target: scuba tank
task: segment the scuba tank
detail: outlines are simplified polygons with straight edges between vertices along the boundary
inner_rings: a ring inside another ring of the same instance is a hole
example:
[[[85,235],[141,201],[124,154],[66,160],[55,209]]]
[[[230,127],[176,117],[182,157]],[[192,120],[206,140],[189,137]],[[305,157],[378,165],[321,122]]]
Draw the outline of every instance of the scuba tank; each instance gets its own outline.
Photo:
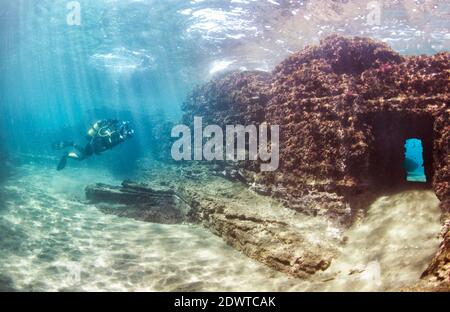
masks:
[[[110,135],[113,131],[111,131],[111,124],[106,120],[101,120],[96,122],[89,128],[87,132],[87,136],[88,140],[95,138],[96,136],[105,137]]]
[[[90,139],[94,138],[97,134],[100,128],[100,122],[102,121],[97,121],[88,129],[87,134],[87,138]]]

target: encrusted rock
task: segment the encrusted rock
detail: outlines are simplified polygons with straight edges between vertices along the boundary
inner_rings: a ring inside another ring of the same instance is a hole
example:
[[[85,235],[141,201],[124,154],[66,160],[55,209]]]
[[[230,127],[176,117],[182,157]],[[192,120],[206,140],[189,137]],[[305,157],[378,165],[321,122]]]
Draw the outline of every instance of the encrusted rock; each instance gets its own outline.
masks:
[[[227,243],[251,258],[263,263],[276,270],[298,277],[306,277],[318,271],[326,270],[338,252],[337,247],[340,239],[326,233],[330,226],[327,220],[309,217],[285,208],[278,202],[250,191],[241,183],[237,183],[216,175],[208,174],[209,168],[205,166],[193,166],[190,171],[196,171],[204,178],[200,179],[184,179],[177,181],[179,170],[166,168],[163,179],[152,175],[152,181],[160,185],[163,180],[171,181],[165,189],[159,190],[149,185],[126,182],[120,187],[97,184],[86,188],[86,197],[103,212],[150,222],[169,223],[195,223],[203,226],[224,239]],[[323,233],[315,233],[318,227],[323,227]],[[161,172],[161,168],[157,168],[154,173]]]
[[[402,166],[404,141],[412,136],[423,140],[426,175],[443,204],[448,201],[450,190],[450,160],[449,101],[450,61],[449,53],[442,53],[431,56],[403,57],[384,44],[367,38],[331,36],[322,41],[319,46],[312,46],[292,55],[275,68],[272,74],[256,72],[235,72],[216,79],[193,92],[184,105],[186,122],[199,115],[209,122],[221,125],[238,123],[245,124],[277,124],[281,126],[280,167],[276,173],[259,173],[255,162],[240,162],[241,167],[258,173],[258,184],[264,184],[289,202],[296,197],[301,201],[313,195],[318,199],[315,205],[293,206],[298,210],[310,210],[311,214],[331,215],[344,224],[350,225],[360,208],[366,206],[372,197],[368,193],[405,185],[405,173]],[[249,185],[256,181],[248,180]]]
[[[422,275],[422,278],[427,279],[433,284],[438,286],[444,284],[450,289],[450,225],[450,218],[444,225],[442,234],[443,240],[440,245],[439,249],[437,253],[428,267]]]
[[[223,125],[234,124],[255,124],[265,119],[266,107],[269,99],[268,92],[268,84],[270,81],[270,74],[263,72],[254,71],[250,72],[235,72],[224,76],[197,88],[189,96],[182,106],[185,113],[183,119],[186,124],[190,124],[195,116],[204,117],[204,123]]]
[[[86,198],[92,203],[97,204],[97,206],[102,212],[144,221],[167,224],[177,224],[187,221],[190,208],[172,189],[162,189],[156,190],[142,184],[137,184],[130,181],[126,181],[120,186],[111,186],[103,184],[97,184],[86,187]]]

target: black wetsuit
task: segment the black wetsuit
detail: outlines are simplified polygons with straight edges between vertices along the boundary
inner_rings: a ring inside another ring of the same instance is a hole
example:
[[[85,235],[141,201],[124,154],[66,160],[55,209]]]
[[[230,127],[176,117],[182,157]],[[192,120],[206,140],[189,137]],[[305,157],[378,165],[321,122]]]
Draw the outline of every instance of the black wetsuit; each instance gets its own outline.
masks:
[[[94,154],[99,154],[116,146],[125,141],[127,137],[123,134],[120,130],[121,123],[117,120],[103,120],[95,123],[91,128],[94,132],[94,134],[88,134],[87,138],[89,141],[84,148],[74,144],[75,148],[84,155],[84,158],[91,156]],[[99,129],[95,131],[94,127],[98,125]]]
[[[88,143],[83,147],[72,142],[60,143],[59,147],[65,147],[70,146],[74,147],[76,151],[73,151],[69,153],[65,153],[61,159],[59,164],[57,170],[61,170],[65,168],[68,158],[69,158],[81,161],[95,154],[98,155],[105,151],[113,148],[123,142],[135,132],[129,128],[129,122],[120,122],[117,120],[100,120],[93,124],[88,131],[88,135],[86,136]]]

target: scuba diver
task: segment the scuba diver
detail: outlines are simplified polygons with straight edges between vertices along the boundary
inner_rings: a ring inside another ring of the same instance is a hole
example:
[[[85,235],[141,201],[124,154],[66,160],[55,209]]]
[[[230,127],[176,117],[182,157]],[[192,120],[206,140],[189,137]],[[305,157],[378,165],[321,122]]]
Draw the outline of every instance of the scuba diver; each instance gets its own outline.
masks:
[[[121,143],[130,138],[134,135],[134,130],[130,127],[130,122],[109,119],[105,120],[100,120],[95,122],[88,130],[86,138],[89,142],[83,147],[70,141],[54,143],[52,147],[56,150],[61,150],[68,147],[73,147],[75,151],[64,153],[56,169],[60,171],[64,169],[67,163],[67,159],[69,158],[81,161],[95,154],[97,155],[116,146]]]

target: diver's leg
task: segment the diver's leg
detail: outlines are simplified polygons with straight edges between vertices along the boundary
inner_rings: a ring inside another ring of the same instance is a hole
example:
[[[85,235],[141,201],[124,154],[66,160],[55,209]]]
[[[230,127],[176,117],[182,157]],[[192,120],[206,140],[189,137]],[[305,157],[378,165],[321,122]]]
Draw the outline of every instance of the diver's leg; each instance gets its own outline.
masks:
[[[62,157],[58,165],[57,170],[59,171],[63,170],[66,166],[68,158],[74,159],[80,161],[84,160],[86,157],[86,155],[84,153],[80,152],[71,152],[67,153],[66,151]]]
[[[81,161],[85,159],[86,157],[84,153],[82,152],[71,152],[67,154],[68,158],[69,158]]]
[[[85,148],[84,148],[81,146],[77,144],[73,144],[72,146],[79,152],[84,154],[85,152]]]
[[[78,150],[67,153],[66,151],[61,159],[57,168],[58,171],[63,170],[65,167],[67,163],[67,159],[69,158],[81,161],[93,155],[93,149],[92,145],[89,143],[83,148],[77,144],[73,144],[74,148]]]

